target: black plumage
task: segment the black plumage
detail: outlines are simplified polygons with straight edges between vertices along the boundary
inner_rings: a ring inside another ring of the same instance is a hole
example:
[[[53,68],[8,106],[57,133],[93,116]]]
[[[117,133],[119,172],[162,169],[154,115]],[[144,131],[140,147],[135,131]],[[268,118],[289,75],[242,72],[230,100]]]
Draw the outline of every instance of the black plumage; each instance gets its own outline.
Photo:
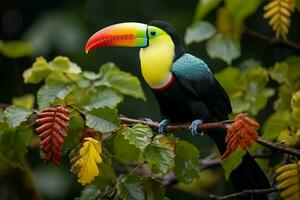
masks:
[[[230,101],[227,94],[223,88],[213,75],[207,66],[202,60],[184,52],[184,50],[176,34],[168,24],[160,21],[150,22],[151,26],[156,26],[162,29],[170,35],[175,45],[175,53],[174,62],[172,66],[172,74],[175,79],[171,85],[163,90],[153,90],[154,93],[158,101],[162,114],[173,122],[175,123],[182,122],[190,122],[197,119],[201,119],[205,122],[210,122],[226,120],[228,119],[228,115],[232,112]],[[231,173],[230,178],[236,191],[241,191],[247,189],[252,189],[269,188],[270,186],[268,180],[263,172],[247,151],[240,166],[238,167]],[[220,129],[221,130],[207,131],[207,133],[215,142],[221,154],[223,154],[226,150],[225,138],[226,136],[226,130]],[[255,199],[268,199],[265,194],[251,196]],[[247,197],[243,197],[243,199],[253,199],[249,196]]]

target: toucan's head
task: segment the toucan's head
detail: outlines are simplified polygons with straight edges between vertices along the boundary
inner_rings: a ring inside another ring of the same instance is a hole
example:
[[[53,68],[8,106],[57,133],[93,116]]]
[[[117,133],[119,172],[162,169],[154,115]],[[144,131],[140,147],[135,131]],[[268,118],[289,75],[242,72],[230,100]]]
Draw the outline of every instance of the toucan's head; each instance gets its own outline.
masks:
[[[160,42],[167,38],[171,39],[174,45],[174,49],[175,55],[174,60],[181,56],[184,52],[184,50],[175,31],[168,23],[161,21],[156,20],[150,22],[147,26],[147,24],[133,22],[121,23],[109,26],[104,28],[100,30],[90,37],[86,45],[85,49],[87,53],[96,48],[111,46],[136,47],[142,48],[146,48],[158,41]]]

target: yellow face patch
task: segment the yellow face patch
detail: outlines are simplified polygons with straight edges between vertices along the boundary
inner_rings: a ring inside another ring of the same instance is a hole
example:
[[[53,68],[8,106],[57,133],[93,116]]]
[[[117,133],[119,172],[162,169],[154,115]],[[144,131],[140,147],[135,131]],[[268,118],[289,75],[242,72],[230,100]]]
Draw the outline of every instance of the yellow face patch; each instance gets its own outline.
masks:
[[[140,57],[142,73],[145,80],[150,87],[155,89],[163,87],[167,83],[171,77],[171,68],[173,61],[175,52],[174,48],[174,44],[170,36],[165,32],[157,27],[149,26],[148,28],[149,46],[140,50]]]

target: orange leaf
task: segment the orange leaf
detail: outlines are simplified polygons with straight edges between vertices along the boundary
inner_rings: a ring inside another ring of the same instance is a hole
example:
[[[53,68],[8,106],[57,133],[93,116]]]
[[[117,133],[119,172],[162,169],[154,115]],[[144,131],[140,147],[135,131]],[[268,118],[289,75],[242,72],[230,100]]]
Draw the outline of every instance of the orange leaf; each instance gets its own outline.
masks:
[[[245,114],[240,114],[235,117],[235,118],[233,123],[228,127],[227,131],[227,135],[225,141],[227,144],[226,151],[222,156],[222,160],[223,160],[230,156],[237,148],[239,146],[243,149],[245,149],[251,147],[253,143],[254,143],[258,140],[257,129],[259,128],[259,124],[255,121],[251,119],[247,118]]]

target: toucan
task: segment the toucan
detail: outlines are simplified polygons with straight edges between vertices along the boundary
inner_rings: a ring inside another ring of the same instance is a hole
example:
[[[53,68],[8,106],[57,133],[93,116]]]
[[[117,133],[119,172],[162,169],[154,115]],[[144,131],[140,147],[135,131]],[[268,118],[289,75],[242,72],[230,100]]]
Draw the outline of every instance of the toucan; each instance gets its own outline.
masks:
[[[191,122],[189,129],[193,135],[197,135],[197,126],[202,123],[227,120],[229,115],[232,111],[231,103],[227,94],[204,61],[197,57],[185,52],[184,48],[178,36],[175,31],[168,23],[158,20],[154,20],[147,24],[133,22],[119,23],[103,28],[90,37],[86,44],[85,49],[87,53],[96,48],[112,46],[133,47],[141,48],[139,53],[142,75],[146,82],[152,90],[159,104],[161,112],[165,118],[159,125],[158,133],[163,133],[165,126],[171,123],[176,123]],[[244,156],[241,164],[231,173],[230,178],[234,188],[237,192],[248,189],[261,189],[270,187],[268,180],[263,172],[248,152]],[[226,151],[226,145],[225,140],[226,134],[226,130],[220,129],[221,130],[207,131],[208,135],[214,140],[221,154]],[[264,193],[257,195],[253,195],[254,199],[268,199]],[[244,197],[244,199],[253,199],[250,197]]]

